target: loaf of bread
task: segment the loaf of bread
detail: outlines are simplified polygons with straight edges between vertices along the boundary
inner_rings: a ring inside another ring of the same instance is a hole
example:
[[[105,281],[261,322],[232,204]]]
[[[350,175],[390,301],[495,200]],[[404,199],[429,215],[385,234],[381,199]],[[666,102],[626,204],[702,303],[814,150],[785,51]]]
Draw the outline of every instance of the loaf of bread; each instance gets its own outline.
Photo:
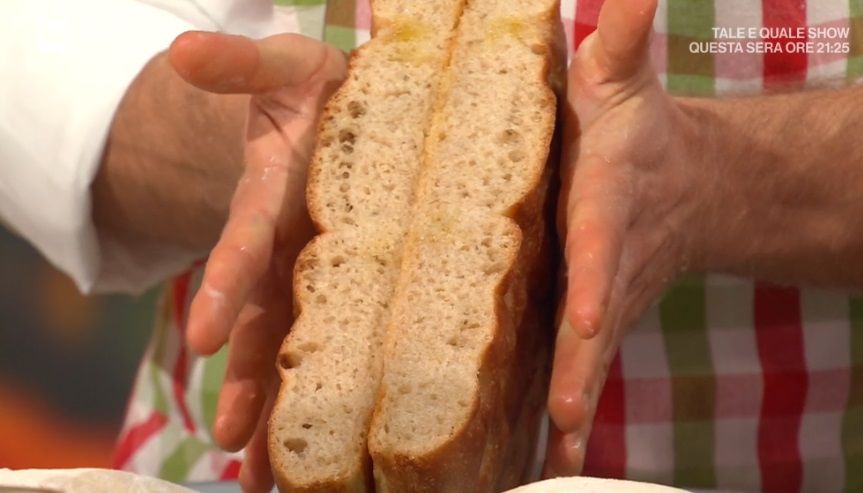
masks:
[[[282,384],[270,421],[270,459],[280,492],[499,492],[522,483],[531,464],[547,378],[556,256],[548,215],[555,164],[549,162],[557,105],[549,80],[561,60],[555,48],[561,37],[557,0],[377,0],[373,2],[373,38],[352,55],[347,80],[326,106],[310,171],[307,203],[319,234],[302,252],[296,266],[294,288],[298,317],[281,349],[279,362]]]

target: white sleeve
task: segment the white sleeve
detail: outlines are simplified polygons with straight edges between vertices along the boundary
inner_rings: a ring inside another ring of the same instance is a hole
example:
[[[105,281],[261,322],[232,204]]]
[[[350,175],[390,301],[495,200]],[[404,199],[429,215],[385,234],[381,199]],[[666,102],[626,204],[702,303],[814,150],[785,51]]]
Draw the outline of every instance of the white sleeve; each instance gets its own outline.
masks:
[[[0,219],[31,243],[52,263],[72,277],[81,291],[142,291],[192,260],[169,252],[128,252],[99,240],[91,219],[90,185],[96,173],[113,115],[129,84],[154,55],[167,48],[178,34],[191,29],[238,31],[253,36],[271,31],[272,15],[264,0],[214,0],[193,2],[182,0],[0,0],[0,195]],[[245,29],[223,24],[232,18],[239,19]],[[235,15],[245,3],[245,15]]]

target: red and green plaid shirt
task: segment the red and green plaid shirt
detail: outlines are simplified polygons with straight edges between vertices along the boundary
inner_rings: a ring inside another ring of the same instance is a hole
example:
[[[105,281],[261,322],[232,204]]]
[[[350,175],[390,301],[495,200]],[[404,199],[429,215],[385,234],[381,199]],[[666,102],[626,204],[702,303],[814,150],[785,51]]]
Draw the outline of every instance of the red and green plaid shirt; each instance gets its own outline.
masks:
[[[807,492],[820,493],[863,492],[863,301],[842,292],[780,288],[766,284],[713,275],[687,278],[674,286],[647,314],[624,343],[613,365],[599,406],[587,452],[585,474],[634,479],[691,488],[782,493]],[[788,83],[803,87],[852,84],[863,78],[863,0],[660,0],[651,55],[670,94],[717,96],[758,93]],[[200,273],[198,269],[173,281],[166,291],[153,340],[141,367],[116,455],[116,466],[179,481],[236,478],[241,456],[221,453],[211,442],[211,426],[226,353],[205,360],[192,356],[182,342],[184,319]],[[281,0],[276,14],[282,25],[351,50],[369,37],[369,8],[366,0]],[[838,28],[830,38],[807,38],[813,44],[795,53],[765,53],[747,42],[798,42],[792,38],[742,39],[743,53],[705,53],[710,41],[725,43],[725,51],[735,51],[729,40],[716,38],[713,27],[732,28]],[[602,0],[563,0],[562,11],[571,52],[594,29]]]

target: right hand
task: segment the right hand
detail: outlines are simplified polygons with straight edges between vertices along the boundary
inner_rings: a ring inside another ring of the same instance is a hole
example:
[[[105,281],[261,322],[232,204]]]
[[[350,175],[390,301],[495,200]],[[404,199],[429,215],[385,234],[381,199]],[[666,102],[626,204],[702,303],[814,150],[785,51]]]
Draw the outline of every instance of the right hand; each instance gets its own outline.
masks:
[[[698,159],[690,159],[686,149],[691,127],[678,106],[663,89],[649,58],[649,44],[657,0],[607,0],[602,8],[596,32],[583,41],[571,65],[568,82],[559,220],[564,224],[567,285],[558,330],[548,406],[552,422],[545,476],[580,475],[595,410],[611,363],[624,336],[667,285],[686,268],[687,234],[691,231],[698,203],[707,200],[711,188],[698,176]]]

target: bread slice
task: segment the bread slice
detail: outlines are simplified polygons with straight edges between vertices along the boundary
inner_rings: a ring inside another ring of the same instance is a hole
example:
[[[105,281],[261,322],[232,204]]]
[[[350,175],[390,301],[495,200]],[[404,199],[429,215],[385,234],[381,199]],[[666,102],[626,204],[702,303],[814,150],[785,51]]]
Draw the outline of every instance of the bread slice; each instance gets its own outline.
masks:
[[[555,123],[556,98],[548,84],[560,5],[549,0],[469,0],[461,17],[453,51],[429,134],[399,280],[389,310],[383,376],[369,441],[379,493],[426,492],[493,492],[517,486],[530,465],[543,399],[543,366],[548,350],[547,330],[551,325],[548,297],[554,276],[550,235],[543,220],[552,170],[547,164]]]
[[[309,212],[320,234],[301,252],[295,269],[294,294],[298,317],[281,349],[279,359],[282,384],[270,421],[269,452],[278,487],[282,492],[372,492],[372,474],[366,439],[377,394],[387,313],[401,262],[401,253],[422,160],[424,138],[430,122],[438,84],[447,62],[454,31],[461,13],[463,0],[438,0],[426,3],[403,0],[378,0],[373,5],[375,29],[373,39],[352,55],[347,79],[328,104],[321,122],[307,190]]]
[[[279,363],[282,385],[270,421],[270,459],[280,492],[326,492],[499,491],[520,482],[530,461],[544,393],[551,310],[546,299],[553,284],[553,245],[543,215],[553,168],[546,165],[554,126],[555,100],[548,83],[558,11],[557,2],[547,0],[377,0],[373,2],[374,38],[353,54],[346,82],[329,102],[321,124],[307,191],[310,212],[320,234],[302,251],[295,270],[294,289],[298,317],[280,351]]]

